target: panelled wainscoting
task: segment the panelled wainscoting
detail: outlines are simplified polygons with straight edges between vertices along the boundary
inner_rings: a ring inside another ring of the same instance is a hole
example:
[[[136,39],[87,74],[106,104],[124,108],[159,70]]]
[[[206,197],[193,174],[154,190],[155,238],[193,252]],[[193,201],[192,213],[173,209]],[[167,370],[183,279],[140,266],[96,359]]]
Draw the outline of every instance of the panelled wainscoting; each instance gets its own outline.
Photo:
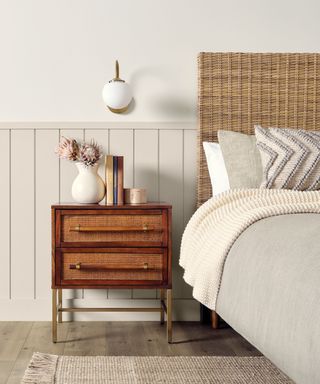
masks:
[[[0,320],[49,320],[51,313],[50,299],[51,275],[51,252],[50,207],[53,202],[71,202],[71,185],[77,173],[75,165],[69,162],[58,159],[53,151],[62,135],[88,140],[93,138],[103,146],[105,153],[123,155],[125,159],[125,187],[143,187],[147,189],[149,201],[169,201],[173,206],[173,318],[180,320],[199,320],[199,305],[192,297],[191,290],[182,279],[183,270],[178,265],[180,243],[183,229],[194,211],[196,204],[196,124],[187,123],[38,123],[0,123],[1,163],[1,179],[0,198],[1,204],[0,227],[1,240],[0,297]],[[69,304],[80,306],[155,306],[159,293],[154,290],[70,290],[64,295]],[[75,320],[158,320],[157,314],[149,313],[82,313],[74,315]],[[99,171],[104,178],[102,165]]]

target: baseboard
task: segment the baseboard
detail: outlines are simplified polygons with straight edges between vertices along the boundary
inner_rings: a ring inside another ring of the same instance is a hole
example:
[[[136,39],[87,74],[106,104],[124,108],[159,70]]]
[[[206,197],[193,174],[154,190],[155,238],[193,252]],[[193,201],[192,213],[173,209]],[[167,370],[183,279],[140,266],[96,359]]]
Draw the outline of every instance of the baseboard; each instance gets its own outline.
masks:
[[[15,299],[13,300],[0,300],[0,321],[47,321],[51,320],[51,300],[47,299],[43,299],[31,300]],[[67,313],[63,315],[65,320],[88,321],[155,321],[159,319],[159,313],[138,313],[132,312],[124,313],[77,313],[72,315]],[[80,307],[146,307],[159,306],[159,300],[141,299],[123,299],[111,300],[113,299],[103,300],[69,299],[64,301],[64,305]],[[199,321],[200,317],[199,303],[192,299],[173,299],[173,321]]]

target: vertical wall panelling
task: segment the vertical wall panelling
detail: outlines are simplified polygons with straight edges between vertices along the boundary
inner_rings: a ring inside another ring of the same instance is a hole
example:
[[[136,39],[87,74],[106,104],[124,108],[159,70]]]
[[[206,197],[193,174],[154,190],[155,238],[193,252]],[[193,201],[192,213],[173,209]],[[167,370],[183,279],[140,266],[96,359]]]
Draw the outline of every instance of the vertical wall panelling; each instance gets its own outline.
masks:
[[[34,228],[35,223],[34,216],[34,185],[35,181],[34,174],[34,152],[35,130],[13,130],[11,134],[11,297],[14,299],[34,299],[35,295],[34,273],[35,259]]]
[[[184,226],[186,225],[196,209],[196,188],[195,188],[197,176],[197,172],[196,165],[197,159],[196,136],[197,136],[196,131],[192,130],[184,130],[184,163],[183,167],[184,171],[183,173],[184,181],[184,205],[183,209],[184,215]]]
[[[73,201],[71,193],[72,184],[74,180],[78,173],[76,165],[72,162],[62,159],[60,162],[60,202],[71,202]],[[84,139],[84,130],[82,129],[77,130],[77,129],[71,130],[73,129],[62,129],[60,132],[60,137],[62,136],[71,137],[81,141]],[[63,296],[67,299],[80,298],[84,296],[82,290],[67,290]]]
[[[159,201],[158,174],[158,130],[135,130],[134,143],[134,187],[147,189],[147,193],[148,201]],[[156,298],[156,290],[133,290],[133,298]]]
[[[102,146],[105,152],[115,155],[123,155],[125,160],[125,187],[146,187],[149,201],[167,201],[173,205],[173,265],[174,313],[179,319],[198,320],[198,303],[193,300],[191,288],[185,284],[182,278],[183,272],[178,263],[181,237],[185,226],[195,209],[196,177],[196,131],[191,127],[184,124],[164,123],[134,123],[120,124],[98,123],[48,123],[0,124],[0,134],[2,169],[0,194],[2,205],[0,220],[0,239],[2,244],[0,278],[0,320],[50,320],[51,250],[51,232],[50,205],[56,201],[72,202],[71,187],[78,172],[74,163],[58,159],[54,153],[54,149],[62,135],[88,141],[94,139]],[[156,292],[151,290],[65,290],[64,297],[71,304],[82,306],[149,306],[155,304]],[[115,313],[111,315],[89,313],[74,316],[77,320],[148,320],[157,319],[156,315],[143,313],[127,314]],[[100,175],[104,178],[103,163],[99,169]]]
[[[95,130],[91,130],[87,129],[89,130],[85,130],[85,138],[84,136],[85,141],[90,142],[92,139],[98,143],[102,147],[104,154],[108,154],[109,143],[108,142],[109,134],[108,129]],[[98,299],[96,298],[105,299],[108,297],[108,292],[104,290],[96,290],[88,289],[84,291],[84,298],[87,299]],[[105,182],[105,180],[105,179],[104,156],[100,161],[99,171],[98,172],[101,177]]]
[[[0,259],[1,263],[0,274],[0,299],[10,299],[10,130],[0,130],[1,156],[1,166],[2,172],[0,180],[0,198],[1,204],[0,227],[0,234],[1,250]]]
[[[195,212],[196,206],[196,182],[197,172],[196,165],[197,159],[196,136],[196,131],[192,130],[183,130],[183,141],[184,139],[183,148],[183,213],[183,228],[186,226],[193,213]],[[182,291],[180,293],[182,298],[192,298],[192,290],[190,286],[186,284],[182,281],[182,270],[180,269],[180,273],[178,278],[184,286]]]
[[[51,285],[51,218],[50,205],[59,201],[59,160],[54,152],[59,140],[59,130],[37,130],[35,138],[35,231],[35,288],[36,298],[50,298],[51,293],[50,289]]]
[[[159,201],[158,168],[158,130],[135,130],[134,165],[134,187],[141,188],[146,188],[147,190],[148,201]]]
[[[183,228],[183,130],[161,130],[159,138],[159,162],[160,200],[172,203],[173,207],[173,220],[172,225],[173,247],[173,263],[172,267],[173,273],[173,292],[174,298],[179,298],[183,296],[184,283],[181,279],[182,271],[178,264],[180,245]]]
[[[129,188],[133,186],[134,182],[134,171],[133,173],[134,165],[134,130],[123,130],[111,129],[109,137],[109,151],[111,155],[118,155],[124,156],[124,187]],[[132,298],[132,290],[109,290],[108,295],[109,299],[125,299]]]

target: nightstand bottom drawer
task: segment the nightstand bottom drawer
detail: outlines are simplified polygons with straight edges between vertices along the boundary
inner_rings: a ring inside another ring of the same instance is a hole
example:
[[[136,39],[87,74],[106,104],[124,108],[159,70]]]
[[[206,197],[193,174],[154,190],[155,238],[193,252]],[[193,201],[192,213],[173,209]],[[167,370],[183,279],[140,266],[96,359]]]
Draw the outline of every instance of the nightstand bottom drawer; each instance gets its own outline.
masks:
[[[82,285],[113,284],[118,281],[124,281],[131,282],[135,285],[163,281],[167,281],[167,253],[165,249],[145,250],[147,249],[119,249],[115,250],[111,249],[95,249],[93,253],[92,250],[75,249],[65,249],[56,254],[56,275],[59,281],[56,283],[63,285]]]

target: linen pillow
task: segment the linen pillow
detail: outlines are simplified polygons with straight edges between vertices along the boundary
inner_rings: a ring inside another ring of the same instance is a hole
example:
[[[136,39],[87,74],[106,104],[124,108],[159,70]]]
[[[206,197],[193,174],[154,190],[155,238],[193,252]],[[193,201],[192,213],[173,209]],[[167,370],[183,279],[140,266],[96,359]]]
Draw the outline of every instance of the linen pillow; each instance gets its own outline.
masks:
[[[225,165],[220,146],[218,143],[212,142],[203,142],[203,146],[205,153],[212,187],[213,195],[214,196],[225,191],[230,189],[227,171]]]
[[[219,130],[218,133],[218,138],[224,160],[228,175],[231,190],[232,188],[259,188],[262,181],[262,175],[263,173],[261,159],[259,151],[256,145],[256,139],[254,135],[248,135],[238,132]]]
[[[263,180],[261,186],[263,188],[275,189],[310,190],[316,190],[320,188],[320,132],[308,131],[300,129],[270,128],[265,129],[260,126],[255,126],[255,133],[257,140],[257,146],[260,151],[263,167]]]

